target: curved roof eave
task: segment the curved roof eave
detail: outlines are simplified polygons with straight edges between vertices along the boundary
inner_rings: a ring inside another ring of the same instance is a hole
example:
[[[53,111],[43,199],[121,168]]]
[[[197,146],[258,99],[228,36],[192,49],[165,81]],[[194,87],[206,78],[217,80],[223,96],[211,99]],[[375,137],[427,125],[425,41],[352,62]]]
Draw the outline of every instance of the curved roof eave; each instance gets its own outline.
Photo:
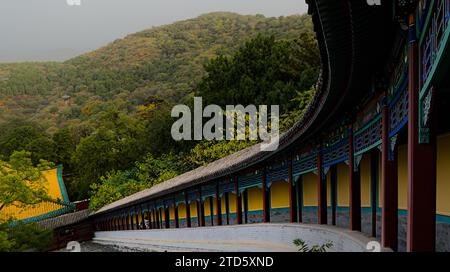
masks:
[[[172,179],[107,205],[92,215],[98,215],[108,212],[117,210],[160,197],[162,195],[178,192],[193,186],[217,179],[224,178],[242,170],[260,163],[283,152],[294,143],[305,143],[311,140],[323,127],[332,123],[345,101],[350,96],[355,95],[349,92],[352,88],[352,81],[355,62],[357,62],[354,45],[354,31],[351,5],[359,5],[360,0],[349,1],[308,0],[309,12],[312,16],[321,56],[321,70],[317,85],[317,90],[304,115],[294,126],[280,137],[279,148],[274,152],[267,152],[261,151],[260,144],[248,148],[204,166],[183,174]]]

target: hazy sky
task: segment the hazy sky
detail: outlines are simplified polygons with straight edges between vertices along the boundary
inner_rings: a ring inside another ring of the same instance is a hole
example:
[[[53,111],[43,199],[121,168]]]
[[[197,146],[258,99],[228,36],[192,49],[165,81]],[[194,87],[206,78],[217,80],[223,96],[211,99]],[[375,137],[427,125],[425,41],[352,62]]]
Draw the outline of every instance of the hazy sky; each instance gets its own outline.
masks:
[[[215,11],[230,11],[245,14],[262,14],[266,16],[278,16],[305,13],[307,8],[303,0],[81,0],[81,6],[71,6],[66,3],[78,0],[0,0],[0,62],[43,60],[62,60],[97,48],[125,35],[151,27],[170,23],[183,19],[192,18],[204,13]]]

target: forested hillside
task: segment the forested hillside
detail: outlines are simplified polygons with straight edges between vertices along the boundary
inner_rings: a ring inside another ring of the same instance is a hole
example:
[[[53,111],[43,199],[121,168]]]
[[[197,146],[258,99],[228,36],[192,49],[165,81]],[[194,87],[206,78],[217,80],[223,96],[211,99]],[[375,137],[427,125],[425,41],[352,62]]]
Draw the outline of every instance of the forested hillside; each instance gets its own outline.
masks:
[[[118,97],[131,102],[133,106],[143,104],[149,96],[159,96],[170,102],[177,102],[193,91],[196,83],[204,74],[203,65],[212,57],[221,54],[227,55],[235,51],[243,42],[260,33],[274,36],[278,38],[294,38],[306,31],[311,31],[311,22],[307,16],[294,16],[279,18],[266,18],[262,16],[246,16],[230,13],[211,13],[197,18],[147,30],[127,36],[93,52],[83,55],[62,63],[29,63],[0,65],[0,122],[12,117],[25,117],[37,121],[53,134],[56,127],[62,127],[70,120],[82,118],[82,112],[85,106]]]
[[[93,209],[235,152],[254,143],[250,142],[177,142],[172,140],[170,133],[173,120],[169,113],[174,104],[189,103],[194,95],[205,97],[205,103],[224,104],[280,104],[283,117],[282,126],[285,130],[300,117],[313,93],[319,70],[319,56],[310,18],[306,15],[277,18],[266,18],[262,16],[246,16],[230,13],[212,13],[188,20],[135,33],[97,50],[61,63],[32,63],[0,64],[0,159],[5,161],[17,151],[29,151],[33,164],[38,165],[41,159],[65,165],[65,179],[72,200],[90,198]]]

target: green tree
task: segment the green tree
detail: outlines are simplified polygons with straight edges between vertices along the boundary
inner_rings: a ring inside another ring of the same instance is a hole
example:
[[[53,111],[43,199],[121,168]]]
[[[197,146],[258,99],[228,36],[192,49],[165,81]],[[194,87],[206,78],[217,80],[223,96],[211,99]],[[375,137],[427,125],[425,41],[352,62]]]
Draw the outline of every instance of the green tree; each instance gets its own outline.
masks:
[[[53,240],[53,231],[41,227],[36,223],[17,223],[13,225],[9,222],[0,224],[0,252],[14,252],[37,251],[46,251]]]
[[[37,167],[34,166],[31,160],[31,154],[28,152],[23,151],[19,152],[14,152],[10,157],[9,161],[0,161],[0,211],[9,206],[15,206],[19,208],[23,208],[30,205],[35,205],[45,200],[49,199],[46,186],[45,187],[46,180],[41,171],[49,168],[50,164],[44,161]]]
[[[215,58],[205,65],[206,75],[198,85],[196,93],[204,98],[207,104],[217,104],[223,107],[230,104],[234,105],[239,104],[247,105],[251,104],[262,105],[280,105],[281,113],[286,113],[296,108],[294,98],[297,92],[308,91],[316,82],[319,70],[319,53],[313,35],[308,33],[302,33],[298,39],[290,40],[278,40],[273,36],[259,35],[247,42],[232,57],[222,56]]]
[[[4,209],[12,206],[22,208],[35,205],[50,199],[47,193],[46,180],[41,171],[47,169],[52,165],[44,161],[37,167],[33,165],[30,153],[23,151],[19,152],[15,151],[10,157],[9,161],[0,161],[0,212]],[[46,230],[33,223],[29,224],[25,224],[13,222],[14,218],[7,219],[3,218],[0,222],[0,251],[12,251],[45,250],[52,239],[52,231]]]

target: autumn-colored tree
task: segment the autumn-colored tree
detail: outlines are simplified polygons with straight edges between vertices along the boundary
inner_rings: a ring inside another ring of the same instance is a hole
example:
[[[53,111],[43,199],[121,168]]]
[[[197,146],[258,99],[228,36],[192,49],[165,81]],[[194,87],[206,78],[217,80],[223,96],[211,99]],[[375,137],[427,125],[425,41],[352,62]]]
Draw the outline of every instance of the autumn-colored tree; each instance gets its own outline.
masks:
[[[10,157],[9,161],[0,161],[0,212],[5,208],[12,206],[23,208],[31,205],[35,205],[49,199],[47,188],[45,185],[46,180],[41,171],[49,168],[50,164],[45,161],[41,161],[41,164],[37,167],[34,166],[31,160],[31,153],[23,151],[17,152],[16,150]]]

